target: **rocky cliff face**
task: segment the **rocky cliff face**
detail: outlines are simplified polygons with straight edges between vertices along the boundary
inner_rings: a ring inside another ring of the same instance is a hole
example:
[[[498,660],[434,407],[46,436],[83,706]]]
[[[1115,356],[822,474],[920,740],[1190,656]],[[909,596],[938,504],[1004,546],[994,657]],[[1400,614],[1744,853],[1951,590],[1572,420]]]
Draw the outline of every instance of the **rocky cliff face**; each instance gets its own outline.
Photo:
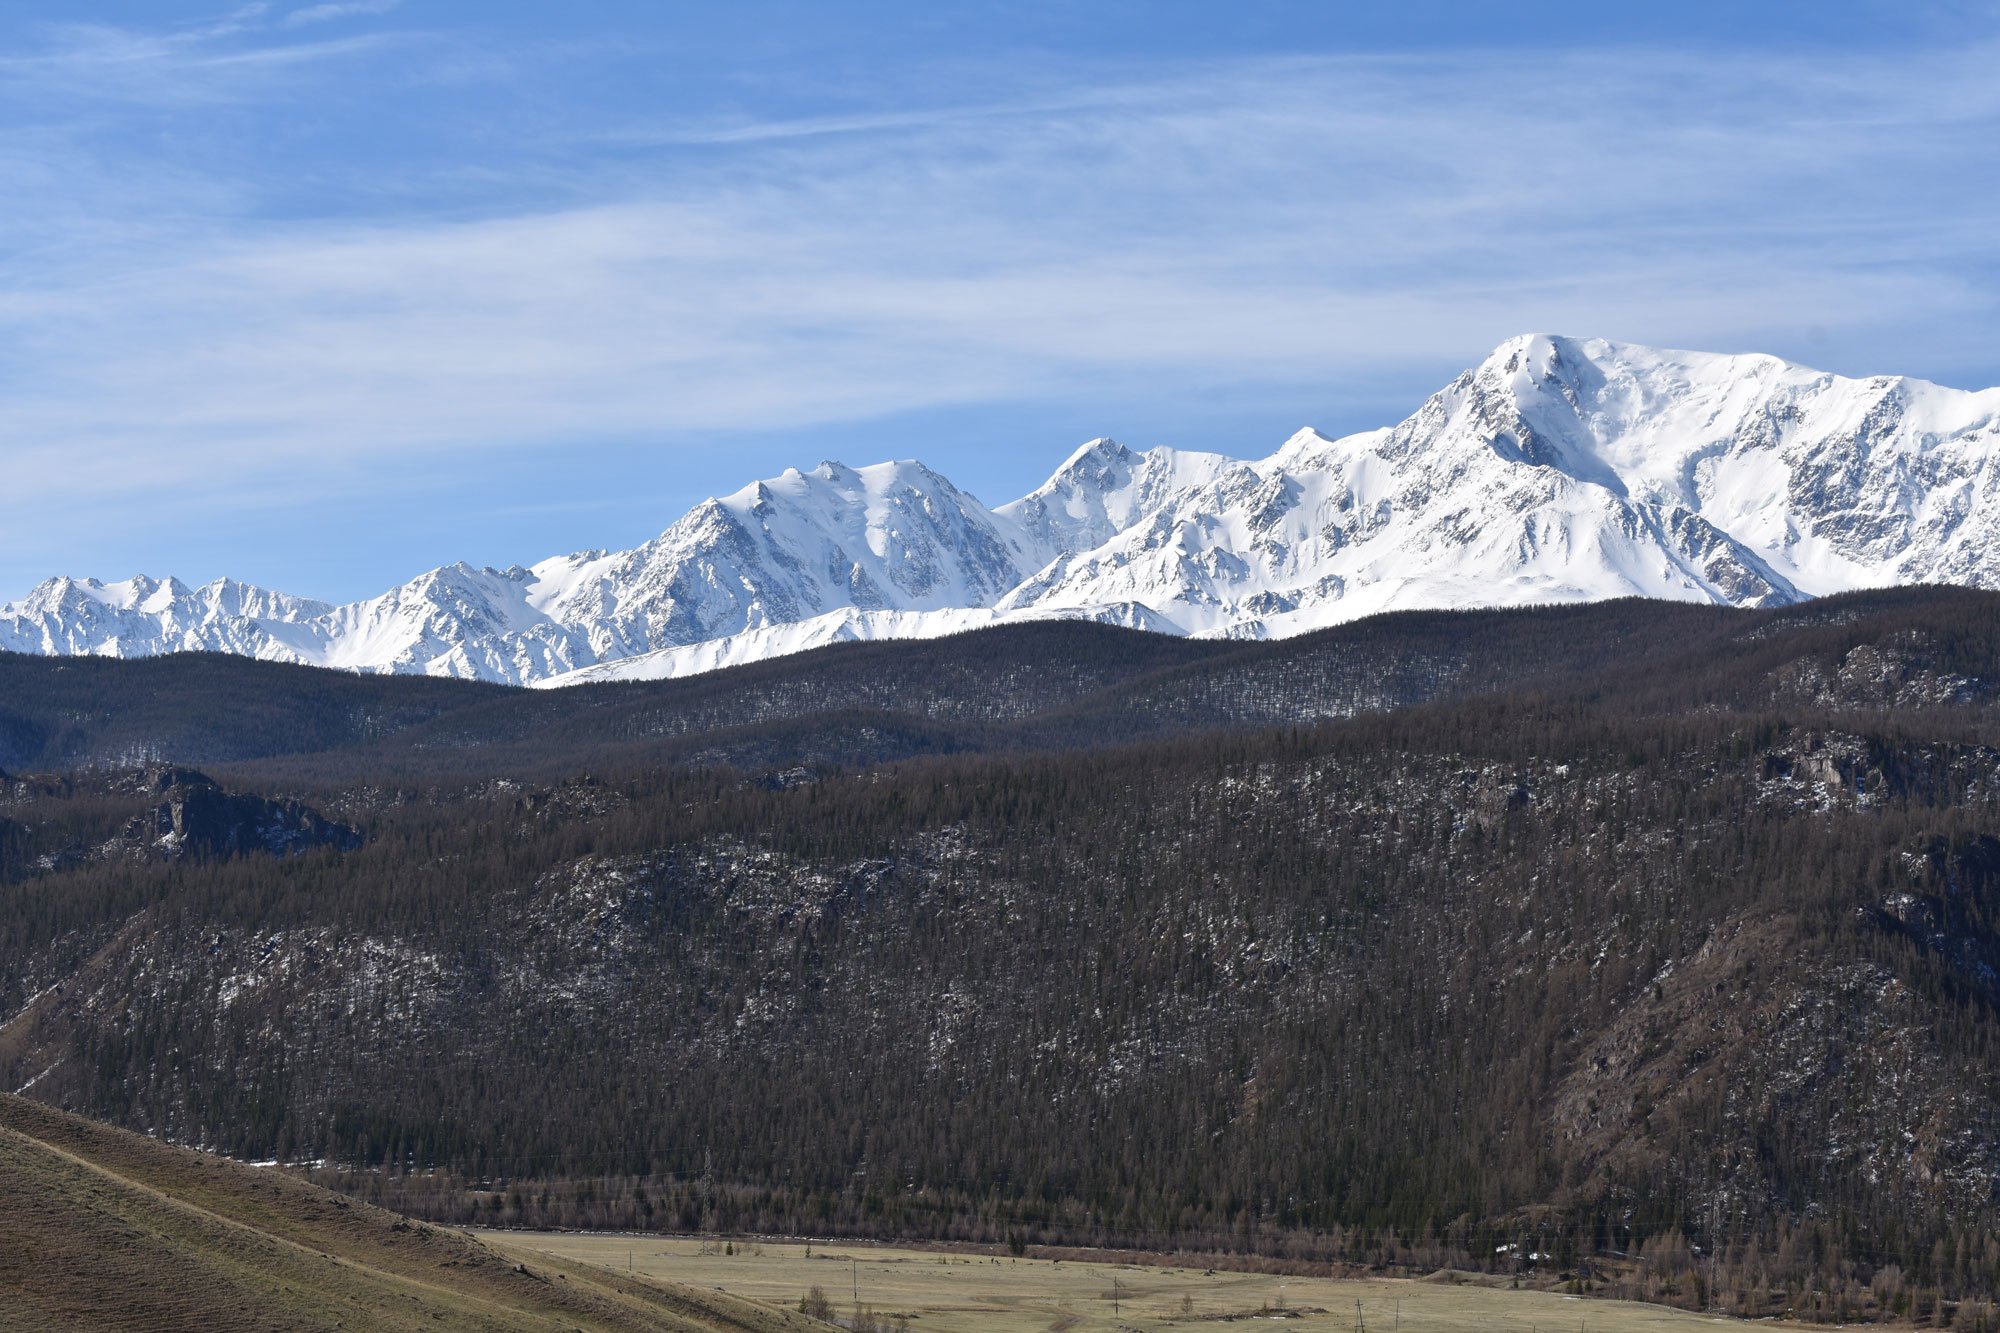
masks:
[[[137,789],[159,794],[159,804],[130,821],[120,837],[124,847],[173,859],[191,856],[221,859],[254,852],[283,857],[321,846],[351,851],[363,841],[355,830],[323,818],[317,811],[294,800],[227,791],[203,774],[185,768],[163,767],[146,771],[136,779]]]

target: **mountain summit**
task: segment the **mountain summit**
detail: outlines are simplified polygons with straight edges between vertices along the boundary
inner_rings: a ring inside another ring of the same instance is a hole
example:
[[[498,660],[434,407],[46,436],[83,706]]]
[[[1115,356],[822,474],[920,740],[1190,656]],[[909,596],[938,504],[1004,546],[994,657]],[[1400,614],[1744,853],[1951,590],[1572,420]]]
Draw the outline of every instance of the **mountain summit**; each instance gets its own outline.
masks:
[[[1716,355],[1543,335],[1514,337],[1395,426],[1332,440],[1306,429],[1260,460],[1091,440],[1031,494],[992,510],[917,461],[793,470],[697,506],[658,537],[628,552],[584,552],[502,571],[447,565],[370,600],[337,607],[224,580],[192,590],[174,579],[51,580],[0,612],[0,648],[32,653],[131,656],[200,649],[361,670],[456,676],[525,684],[677,675],[844,639],[928,636],[1010,619],[1075,616],[1199,636],[1282,637],[1389,609],[1571,602],[1630,595],[1764,607],[1861,587],[1928,581],[2000,588],[2000,388],[1971,393],[1906,378],[1847,379],[1760,355]]]

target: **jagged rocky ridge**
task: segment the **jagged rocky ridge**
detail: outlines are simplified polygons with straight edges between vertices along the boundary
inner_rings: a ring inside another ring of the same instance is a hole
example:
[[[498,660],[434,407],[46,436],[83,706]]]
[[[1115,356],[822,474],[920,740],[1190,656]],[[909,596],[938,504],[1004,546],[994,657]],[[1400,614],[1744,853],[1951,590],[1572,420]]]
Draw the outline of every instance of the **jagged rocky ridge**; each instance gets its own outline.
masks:
[[[928,637],[1013,619],[1085,618],[1181,635],[1284,637],[1390,609],[1572,602],[1633,595],[1749,606],[1781,605],[1837,591],[1926,581],[2000,588],[2000,389],[1966,392],[1906,378],[1846,379],[1759,355],[1724,356],[1531,334],[1508,341],[1395,426],[1332,440],[1306,429],[1259,461],[1091,441],[1033,493],[992,510],[918,462],[796,470],[699,505],[657,538],[628,552],[585,552],[503,570],[447,565],[373,599],[338,607],[225,581],[192,589],[173,580],[51,580],[0,612],[0,648],[33,653],[133,656],[198,649],[352,669],[537,684],[682,675],[848,639]]]

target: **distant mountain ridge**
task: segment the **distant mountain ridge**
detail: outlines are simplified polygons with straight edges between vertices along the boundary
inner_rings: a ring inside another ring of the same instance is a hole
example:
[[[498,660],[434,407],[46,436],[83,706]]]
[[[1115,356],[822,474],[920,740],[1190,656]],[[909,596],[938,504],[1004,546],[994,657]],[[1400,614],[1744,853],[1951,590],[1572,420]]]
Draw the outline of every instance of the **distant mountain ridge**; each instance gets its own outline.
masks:
[[[137,656],[196,649],[365,671],[425,674],[533,685],[682,675],[847,639],[927,637],[1015,619],[1081,618],[1199,637],[1280,638],[1390,609],[1522,605],[1635,595],[1748,606],[1781,605],[1838,591],[1923,581],[2000,588],[2000,388],[1969,393],[1903,377],[1846,379],[1764,356],[1667,351],[1603,341],[1524,334],[1456,378],[1397,426],[1331,439],[1306,429],[1263,460],[1090,441],[1029,495],[992,509],[916,461],[794,470],[698,505],[657,538],[627,552],[584,552],[502,570],[445,565],[372,599],[337,607],[224,580],[198,588],[142,576],[114,584],[56,577],[0,611],[0,648],[39,654]]]

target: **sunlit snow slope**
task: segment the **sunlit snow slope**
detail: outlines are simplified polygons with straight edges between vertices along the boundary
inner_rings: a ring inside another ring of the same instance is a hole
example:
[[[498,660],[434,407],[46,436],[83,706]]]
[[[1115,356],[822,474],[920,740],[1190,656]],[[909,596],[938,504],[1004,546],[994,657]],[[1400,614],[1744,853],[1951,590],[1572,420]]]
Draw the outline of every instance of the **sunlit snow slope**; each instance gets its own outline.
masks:
[[[1388,609],[1575,601],[1634,595],[1764,606],[1864,586],[1940,581],[2000,588],[2000,390],[1965,392],[1905,378],[1845,379],[1762,356],[1723,356],[1530,334],[1507,342],[1396,426],[1333,440],[1305,430],[1260,461],[1091,441],[1030,495],[992,510],[915,461],[794,471],[697,506],[656,539],[628,552],[588,552],[501,571],[448,565],[370,600],[337,608],[225,581],[198,588],[140,577],[114,584],[55,578],[0,612],[0,649],[133,656],[198,648],[362,670],[439,674],[529,684],[682,675],[847,639],[924,637],[1021,618],[1086,617],[1171,633],[1257,637],[1293,634]]]

